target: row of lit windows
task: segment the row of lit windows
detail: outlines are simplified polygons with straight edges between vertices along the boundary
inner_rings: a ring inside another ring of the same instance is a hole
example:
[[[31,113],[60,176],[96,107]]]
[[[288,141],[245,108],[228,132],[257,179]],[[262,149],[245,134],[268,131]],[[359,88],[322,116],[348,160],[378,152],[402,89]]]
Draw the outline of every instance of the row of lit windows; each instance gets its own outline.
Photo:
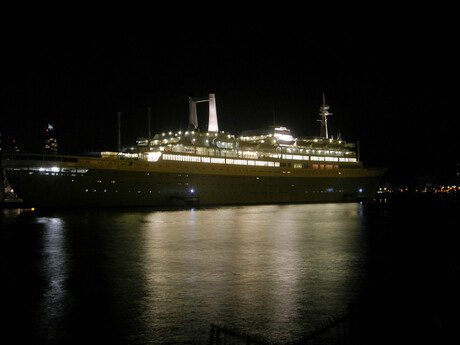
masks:
[[[357,159],[355,158],[344,158],[330,157],[312,156],[311,155],[311,160],[314,161],[321,161],[340,162],[357,162]]]
[[[205,163],[222,164],[242,165],[253,166],[276,167],[280,166],[280,162],[262,161],[256,160],[236,159],[209,157],[192,156],[184,155],[179,155],[163,154],[163,160],[171,160],[176,161]]]
[[[333,161],[338,162],[336,161],[347,162],[356,162],[356,158],[341,158],[337,157],[319,156],[296,155],[285,154],[281,154],[281,158],[285,159],[300,160],[324,161]]]
[[[277,158],[281,158],[287,160],[303,160],[320,161],[341,162],[357,162],[357,159],[355,158],[336,157],[318,156],[297,155],[285,154],[280,155],[276,154],[270,155],[270,157]]]
[[[281,166],[279,162],[263,161],[256,160],[236,159],[225,158],[209,157],[205,157],[184,155],[180,155],[164,154],[163,157],[164,160],[172,160],[176,161],[206,163],[239,165],[256,166],[277,167]],[[315,161],[348,162],[357,162],[356,158],[345,158],[325,157],[321,157],[311,156],[311,160]],[[296,162],[295,167],[298,168],[303,166]],[[315,169],[319,164],[314,164],[311,166]],[[291,155],[294,157],[291,159],[298,159],[297,155]],[[334,165],[334,169],[338,169],[338,165]],[[305,165],[303,167],[307,168],[309,166]],[[309,156],[302,156],[305,157]]]
[[[319,164],[321,165],[316,164],[312,164],[312,168],[315,169],[324,169],[329,170],[333,169],[337,169],[340,167],[337,165],[327,165]]]
[[[305,160],[318,161],[339,162],[357,162],[357,158],[339,157],[317,156],[300,155],[284,154],[271,154],[269,155],[271,158],[275,158],[289,160]],[[248,152],[243,152],[243,158],[257,158],[257,156],[254,152],[254,156],[246,156]],[[181,161],[185,161],[200,162],[200,160],[185,160],[185,159]],[[222,159],[222,164],[240,164],[238,163],[224,163]],[[152,161],[156,161],[159,157],[157,155],[156,159],[148,159]],[[243,165],[249,165],[244,163],[240,163]],[[232,152],[236,156],[236,152]],[[239,161],[243,162],[246,160],[241,160]],[[224,153],[228,156],[227,153],[227,152]],[[193,158],[199,158],[198,156]],[[154,153],[149,153],[150,155]],[[202,152],[198,152],[199,154]]]
[[[89,171],[87,170],[89,169],[62,167],[63,168],[57,167],[17,167],[13,168],[9,168],[9,170],[20,171],[38,172],[43,173],[74,173],[83,174]]]
[[[339,169],[339,166],[337,165],[332,165],[316,164],[312,164],[312,168],[315,169],[328,169],[326,170],[333,169]],[[294,163],[293,166],[295,169],[304,168],[308,168],[308,164]]]

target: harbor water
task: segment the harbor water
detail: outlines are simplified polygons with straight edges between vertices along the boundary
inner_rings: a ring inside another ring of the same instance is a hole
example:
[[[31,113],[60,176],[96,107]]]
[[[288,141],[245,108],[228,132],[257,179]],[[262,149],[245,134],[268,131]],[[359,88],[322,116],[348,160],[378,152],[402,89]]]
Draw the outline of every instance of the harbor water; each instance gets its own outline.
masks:
[[[368,203],[348,203],[244,206],[178,209],[26,210],[18,209],[2,210],[0,218],[2,323],[2,339],[14,339],[12,343],[47,344],[208,344],[210,324],[229,327],[264,339],[268,343],[289,344],[301,339],[306,332],[333,315],[345,312],[355,305],[362,314],[356,331],[368,342],[425,339],[439,340],[457,325],[459,289],[459,258],[456,234],[459,228],[458,204],[425,202],[389,202],[382,200]]]

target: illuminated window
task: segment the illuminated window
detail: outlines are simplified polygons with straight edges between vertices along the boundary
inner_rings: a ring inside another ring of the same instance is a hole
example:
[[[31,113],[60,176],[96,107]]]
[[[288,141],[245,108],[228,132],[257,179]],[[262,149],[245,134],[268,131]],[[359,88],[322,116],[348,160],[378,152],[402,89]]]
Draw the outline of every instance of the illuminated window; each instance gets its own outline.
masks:
[[[256,152],[244,151],[243,152],[243,158],[250,158],[255,159],[257,158],[257,154]]]
[[[211,158],[211,163],[224,164],[225,164],[225,159],[221,158]]]
[[[247,165],[247,160],[234,160],[234,164],[243,165]]]
[[[317,156],[311,156],[311,157],[310,159],[314,161],[324,161],[325,159],[325,157]]]
[[[161,155],[161,152],[149,152],[147,156],[147,160],[151,162],[157,162]]]

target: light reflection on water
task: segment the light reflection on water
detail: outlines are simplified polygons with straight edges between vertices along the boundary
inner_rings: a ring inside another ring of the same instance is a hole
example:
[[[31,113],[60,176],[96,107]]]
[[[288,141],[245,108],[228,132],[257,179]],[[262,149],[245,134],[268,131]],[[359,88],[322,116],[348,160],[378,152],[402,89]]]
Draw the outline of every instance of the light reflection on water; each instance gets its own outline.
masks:
[[[211,322],[228,325],[273,339],[287,341],[301,334],[305,326],[334,313],[344,310],[359,290],[359,286],[355,286],[361,272],[359,240],[359,204],[329,204],[325,205],[304,205],[237,207],[173,212],[162,212],[147,214],[141,229],[144,240],[142,260],[144,267],[147,296],[146,303],[152,307],[146,309],[146,321],[150,324],[166,322],[170,328],[178,324],[193,333],[195,339]]]
[[[71,297],[67,294],[65,283],[67,281],[69,273],[68,260],[69,253],[66,246],[65,230],[61,218],[37,218],[37,223],[43,224],[44,228],[43,239],[42,259],[39,263],[44,280],[44,285],[43,296],[37,309],[36,319],[41,323],[44,332],[49,332],[49,336],[60,338],[59,331],[62,320],[65,315],[67,306]]]
[[[30,259],[37,261],[40,296],[32,312],[37,315],[34,331],[48,343],[63,343],[82,338],[89,332],[100,332],[92,338],[103,339],[109,337],[112,343],[207,343],[210,323],[233,327],[282,343],[298,338],[305,329],[346,308],[359,294],[364,276],[365,257],[363,244],[361,204],[353,203],[340,204],[278,205],[212,208],[165,211],[127,210],[79,211],[37,216],[31,214],[16,221],[34,225],[40,229],[33,234],[41,236],[42,246]],[[58,329],[47,333],[55,324]]]

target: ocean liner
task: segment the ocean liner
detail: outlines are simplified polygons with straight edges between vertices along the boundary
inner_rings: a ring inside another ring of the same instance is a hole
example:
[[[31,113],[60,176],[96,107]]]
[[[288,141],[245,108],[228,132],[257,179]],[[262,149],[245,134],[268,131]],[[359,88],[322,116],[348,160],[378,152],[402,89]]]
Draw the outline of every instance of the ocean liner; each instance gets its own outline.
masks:
[[[4,155],[2,163],[7,179],[17,194],[31,207],[102,207],[219,205],[283,203],[336,202],[357,198],[373,197],[385,169],[364,167],[355,144],[328,137],[327,116],[331,114],[324,100],[320,109],[321,132],[319,137],[304,137],[294,138],[288,128],[276,126],[263,130],[252,130],[243,132],[238,136],[221,131],[218,127],[215,94],[203,98],[189,98],[189,130],[157,134],[147,139],[138,140],[135,147],[115,152],[100,152],[97,156],[19,153]],[[196,104],[200,102],[209,102],[209,119],[207,131],[199,131],[198,126]]]

